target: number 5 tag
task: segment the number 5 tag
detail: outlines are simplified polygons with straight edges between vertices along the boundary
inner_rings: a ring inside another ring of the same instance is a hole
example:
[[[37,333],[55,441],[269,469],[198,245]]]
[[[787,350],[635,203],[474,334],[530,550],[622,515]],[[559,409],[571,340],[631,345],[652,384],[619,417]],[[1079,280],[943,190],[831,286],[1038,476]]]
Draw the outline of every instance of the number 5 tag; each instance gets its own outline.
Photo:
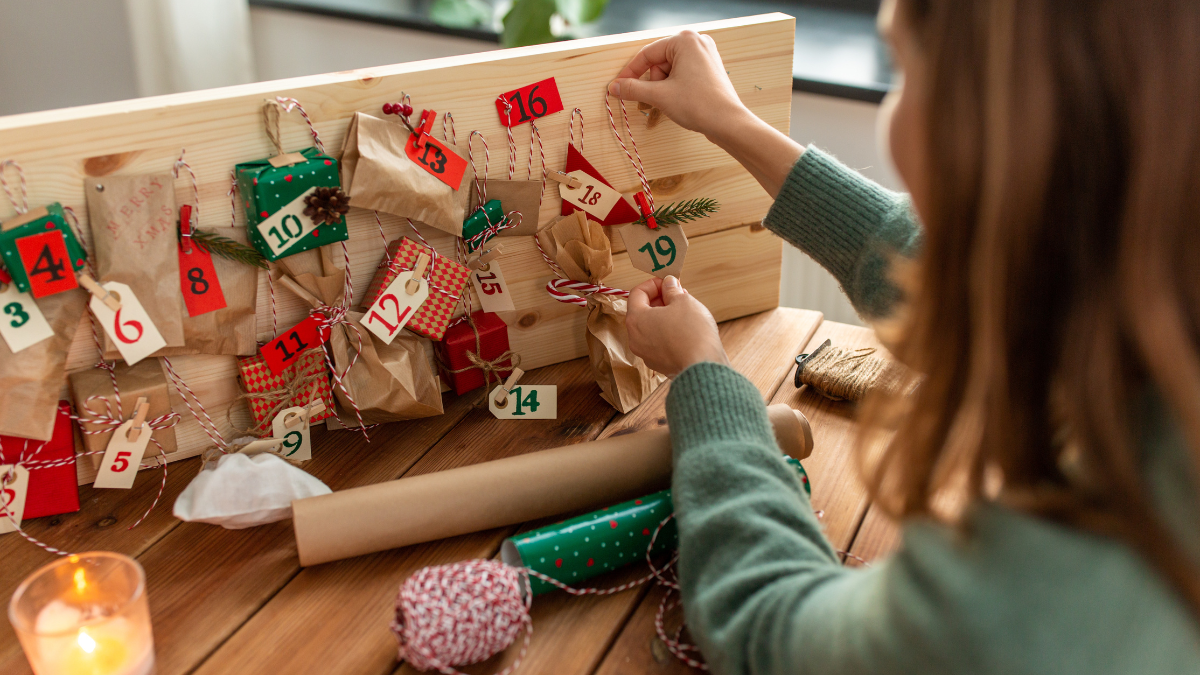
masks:
[[[363,326],[372,332],[386,344],[391,344],[397,334],[408,322],[429,296],[428,282],[423,278],[415,279],[419,287],[410,295],[406,286],[408,281],[414,277],[414,270],[409,270],[398,275],[371,306],[362,320]]]
[[[119,352],[128,365],[133,365],[165,346],[165,341],[129,286],[118,282],[109,282],[101,283],[102,288],[118,298],[122,306],[114,312],[99,298],[93,295],[89,304],[91,310],[115,344]]]
[[[661,225],[652,230],[643,224],[632,223],[619,228],[633,267],[661,278],[669,275],[680,276],[688,246],[688,241],[680,225]]]
[[[14,283],[10,283],[0,291],[0,334],[12,352],[16,353],[43,340],[54,336],[54,332],[37,306],[31,294],[20,292]]]
[[[22,519],[26,500],[29,474],[25,467],[10,465],[0,465],[0,534],[16,531],[13,520],[18,527]],[[11,474],[8,483],[3,480]]]
[[[599,220],[605,220],[612,209],[622,197],[620,192],[610,187],[581,169],[567,173],[568,181],[559,183],[559,190],[563,201],[579,208]],[[570,188],[568,184],[571,177],[579,180],[580,186],[576,188]]]
[[[532,420],[539,419],[557,419],[557,385],[522,385],[514,387],[504,397],[504,384],[496,386],[489,395],[489,410],[498,419]],[[501,398],[505,401],[502,406],[497,403],[497,398]]]
[[[489,312],[515,311],[515,307],[498,261],[493,259],[481,269],[471,271],[470,280],[474,289],[480,300],[482,311]]]
[[[139,466],[152,435],[152,430],[145,423],[134,441],[129,439],[136,421],[131,418],[116,429],[107,447],[98,473],[93,486],[99,488],[129,489],[133,486]]]

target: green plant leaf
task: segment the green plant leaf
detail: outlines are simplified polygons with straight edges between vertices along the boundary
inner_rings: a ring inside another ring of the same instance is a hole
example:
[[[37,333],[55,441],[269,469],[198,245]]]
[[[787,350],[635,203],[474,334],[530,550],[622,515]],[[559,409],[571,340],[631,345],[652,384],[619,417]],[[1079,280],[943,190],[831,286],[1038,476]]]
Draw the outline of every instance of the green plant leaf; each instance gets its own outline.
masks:
[[[481,0],[436,0],[430,8],[430,19],[439,25],[454,28],[470,28],[487,22],[491,19],[492,11],[490,6]]]
[[[550,28],[550,20],[556,11],[556,0],[516,0],[503,20],[502,45],[507,48],[552,42],[556,40]]]
[[[609,0],[556,0],[557,12],[571,24],[576,25],[590,23],[599,19],[605,10]]]

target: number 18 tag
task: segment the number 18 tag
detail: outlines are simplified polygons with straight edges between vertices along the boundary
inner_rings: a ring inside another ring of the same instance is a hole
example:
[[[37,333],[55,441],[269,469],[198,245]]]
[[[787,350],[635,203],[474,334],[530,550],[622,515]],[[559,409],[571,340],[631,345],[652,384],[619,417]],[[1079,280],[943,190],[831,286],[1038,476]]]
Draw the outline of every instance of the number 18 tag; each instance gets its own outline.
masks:
[[[481,269],[471,271],[470,280],[474,289],[480,300],[482,311],[491,312],[515,311],[515,307],[498,261],[492,259]]]
[[[31,294],[20,292],[14,283],[0,288],[0,334],[12,352],[16,353],[43,340],[54,336],[54,332],[37,306]]]
[[[130,489],[134,483],[139,466],[152,435],[152,430],[145,423],[135,439],[131,441],[129,438],[136,420],[131,418],[116,429],[107,447],[96,478],[93,487],[98,488]]]
[[[428,282],[423,278],[416,279],[419,286],[414,293],[409,294],[406,286],[408,281],[414,277],[414,270],[409,270],[398,275],[371,306],[362,320],[362,325],[380,338],[386,344],[391,344],[397,334],[409,321],[429,296]]]
[[[681,226],[659,224],[657,228],[652,230],[643,224],[632,223],[619,228],[633,267],[661,278],[669,275],[680,276],[688,246],[688,241]]]
[[[23,517],[27,493],[29,473],[24,467],[11,465],[0,465],[0,534],[17,531],[14,522],[18,527]],[[11,474],[8,483],[3,480]]]
[[[601,221],[607,218],[612,209],[622,197],[620,192],[582,170],[577,170],[566,174],[568,178],[575,178],[579,180],[580,186],[576,188],[570,188],[567,182],[559,183],[559,190],[563,201],[579,208]]]
[[[513,387],[504,398],[504,406],[498,405],[497,400],[504,391],[503,384],[496,386],[489,395],[489,410],[498,419],[532,420],[541,419],[557,419],[557,385],[522,385]]]
[[[133,365],[165,346],[165,341],[137,298],[129,286],[122,283],[110,281],[100,284],[102,288],[119,299],[120,308],[114,312],[99,298],[93,295],[88,305],[116,346],[119,352],[128,365]]]

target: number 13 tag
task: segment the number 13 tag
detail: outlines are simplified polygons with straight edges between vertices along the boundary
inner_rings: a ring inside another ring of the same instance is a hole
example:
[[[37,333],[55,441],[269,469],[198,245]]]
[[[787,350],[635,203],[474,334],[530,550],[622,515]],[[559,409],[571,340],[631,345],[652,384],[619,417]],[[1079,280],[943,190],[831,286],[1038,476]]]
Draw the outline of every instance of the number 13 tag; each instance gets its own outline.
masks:
[[[43,340],[54,336],[54,332],[51,328],[30,294],[20,292],[15,284],[10,283],[0,291],[0,334],[12,352],[16,353]]]
[[[143,427],[138,434],[136,439],[131,441],[129,438],[136,420],[131,418],[116,429],[107,447],[98,473],[93,486],[99,488],[129,489],[133,486],[139,466],[152,435],[152,431],[149,426],[143,422]]]
[[[0,465],[0,534],[16,531],[13,520],[18,527],[22,519],[26,500],[29,474],[23,466]],[[11,474],[10,482],[4,482],[4,478]]]
[[[573,189],[569,187],[568,182],[559,183],[559,190],[563,201],[579,208],[599,220],[605,220],[613,208],[622,197],[619,191],[610,187],[582,170],[577,170],[566,174],[570,178],[577,178],[581,183],[580,187]]]
[[[557,385],[522,385],[513,387],[506,395],[502,397],[504,384],[496,386],[489,395],[489,410],[498,419],[532,420],[541,419],[557,419]],[[497,404],[497,397],[504,398],[504,406]]]
[[[397,334],[409,321],[429,296],[428,282],[423,278],[416,278],[418,288],[410,295],[406,286],[408,281],[414,277],[414,270],[409,270],[398,275],[371,306],[362,320],[362,324],[386,344],[391,344]]]
[[[116,346],[119,352],[128,365],[133,365],[165,346],[165,341],[137,298],[128,285],[111,281],[101,284],[102,288],[118,298],[121,305],[119,309],[114,312],[99,298],[93,295],[88,305]]]

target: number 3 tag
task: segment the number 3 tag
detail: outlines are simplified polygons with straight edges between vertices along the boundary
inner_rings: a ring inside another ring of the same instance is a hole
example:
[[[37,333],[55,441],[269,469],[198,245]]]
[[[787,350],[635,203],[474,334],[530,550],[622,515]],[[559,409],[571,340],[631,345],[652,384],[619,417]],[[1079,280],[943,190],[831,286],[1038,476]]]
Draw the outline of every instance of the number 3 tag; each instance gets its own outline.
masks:
[[[29,474],[25,467],[9,465],[0,465],[0,534],[17,531],[13,521],[19,526],[22,519],[26,500]],[[3,482],[5,477],[11,472],[13,476],[8,483]]]
[[[620,228],[621,235],[634,268],[662,278],[670,274],[679,277],[684,265],[684,260],[688,247],[688,241],[680,225],[661,225],[652,230],[643,224],[631,223]]]
[[[286,409],[277,414],[273,421],[273,438],[282,440],[282,446],[275,452],[288,460],[303,461],[311,459],[310,424],[305,418],[306,408],[301,406]]]
[[[470,281],[480,300],[482,311],[489,312],[515,311],[515,307],[498,261],[494,259],[478,270],[471,270]]]
[[[557,419],[557,385],[522,385],[514,387],[508,392],[504,406],[498,405],[497,399],[504,390],[502,384],[496,386],[489,395],[489,410],[498,419],[532,420],[541,419]]]
[[[115,312],[107,307],[101,299],[94,296],[90,299],[89,307],[113,342],[128,365],[133,365],[165,346],[165,341],[129,286],[118,282],[104,282],[101,287],[119,299],[121,306]]]
[[[610,187],[582,170],[571,171],[567,176],[579,179],[581,186],[573,189],[568,186],[568,182],[559,183],[559,190],[563,201],[579,208],[599,220],[605,220],[612,209],[622,197],[620,192]]]
[[[423,278],[416,279],[420,287],[411,296],[406,289],[407,282],[413,278],[414,272],[410,270],[398,275],[380,295],[376,301],[368,310],[362,321],[363,326],[372,332],[386,344],[391,344],[397,334],[408,322],[429,296],[428,282]]]
[[[30,294],[20,292],[14,283],[10,283],[0,291],[0,332],[11,352],[16,353],[43,340],[54,336],[54,333]]]
[[[131,418],[116,429],[107,447],[93,486],[99,488],[129,489],[133,486],[139,466],[152,435],[149,425],[145,423],[136,440],[130,441],[129,436],[133,428],[135,420]]]

